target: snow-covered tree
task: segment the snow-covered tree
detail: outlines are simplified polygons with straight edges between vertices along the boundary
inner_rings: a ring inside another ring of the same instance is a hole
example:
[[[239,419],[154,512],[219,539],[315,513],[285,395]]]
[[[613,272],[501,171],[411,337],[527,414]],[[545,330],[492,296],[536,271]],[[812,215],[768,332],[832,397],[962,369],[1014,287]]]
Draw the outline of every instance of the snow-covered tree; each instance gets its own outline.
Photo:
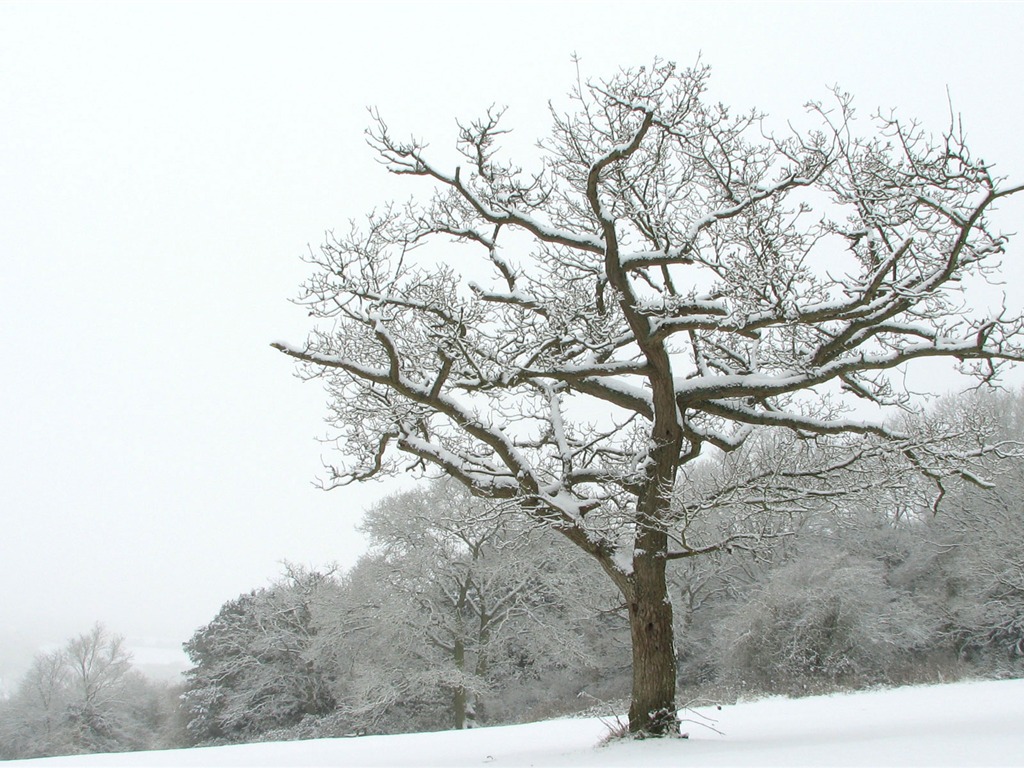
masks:
[[[936,525],[940,548],[944,544],[952,566],[947,572],[946,584],[949,590],[951,630],[959,652],[964,655],[980,653],[989,664],[1019,674],[1024,667],[1024,500],[1018,474],[1018,483],[1011,493],[989,491],[975,494],[953,515],[947,525]]]
[[[12,697],[0,709],[0,757],[5,759],[74,753],[76,749],[66,724],[65,712],[69,702],[69,675],[62,652],[38,654]]]
[[[55,651],[39,654],[12,697],[0,710],[0,756],[14,758],[141,749],[159,744],[163,722],[170,714],[166,711],[163,688],[147,680],[133,667],[123,639],[97,623],[90,631],[70,640],[65,647]]]
[[[987,457],[991,474],[998,475],[998,483],[984,489],[958,482],[950,485],[935,515],[924,515],[914,527],[913,555],[899,576],[930,602],[944,625],[946,638],[961,659],[981,662],[987,668],[1018,675],[1024,666],[1024,460],[1021,455],[1024,444],[1024,393],[987,393],[942,402],[942,419],[965,424],[971,433],[1001,448]]]
[[[189,736],[196,744],[219,741],[245,741],[271,729],[294,725],[307,716],[319,716],[333,711],[335,704],[330,688],[330,670],[322,665],[317,654],[317,626],[314,620],[315,604],[334,583],[328,574],[289,566],[285,578],[269,587],[252,591],[226,603],[211,622],[198,630],[183,647],[195,666],[186,672],[187,685],[183,698]]]
[[[338,677],[345,690],[338,696],[341,708],[365,729],[393,728],[396,716],[411,720],[410,707],[423,708],[422,726],[468,727],[485,719],[484,700],[490,694],[516,676],[532,676],[567,664],[584,665],[586,656],[581,625],[592,619],[597,608],[582,604],[576,585],[583,565],[574,551],[555,546],[525,517],[469,495],[465,489],[451,481],[438,481],[420,489],[392,495],[368,510],[363,524],[371,551],[348,576],[344,593],[337,603],[324,638],[341,653],[349,672]],[[449,717],[428,716],[439,709],[447,710]]]
[[[910,595],[887,584],[885,564],[875,558],[852,555],[839,547],[817,544],[774,571],[743,600],[737,602],[731,617],[719,625],[720,649],[725,675],[762,690],[781,692],[805,691],[812,684],[859,684],[885,681],[899,659],[929,642],[935,629]]]
[[[668,563],[696,554],[671,499],[684,468],[712,447],[727,452],[739,449],[758,426],[824,441],[852,434],[888,444],[941,480],[941,463],[884,419],[885,407],[910,403],[902,370],[922,358],[944,358],[964,374],[990,380],[1004,362],[1021,358],[1019,316],[973,306],[973,291],[995,270],[1008,242],[988,221],[994,205],[1023,188],[1003,184],[989,164],[969,152],[958,124],[934,139],[913,123],[879,114],[863,139],[847,94],[809,108],[813,128],[772,135],[756,112],[738,113],[707,99],[708,70],[659,63],[575,87],[568,110],[552,106],[552,127],[536,163],[525,170],[501,157],[502,111],[493,110],[459,128],[460,165],[444,167],[418,139],[401,139],[377,116],[370,141],[391,173],[426,179],[434,189],[424,202],[382,208],[310,256],[315,269],[300,300],[322,321],[304,345],[273,345],[303,364],[306,376],[323,378],[333,399],[330,417],[345,458],[325,482],[329,487],[412,468],[437,467],[479,495],[508,501],[590,554],[620,591],[629,610],[633,652],[632,731],[659,734],[677,731],[673,612],[665,581]],[[864,449],[858,441],[838,440],[850,459]],[[709,553],[733,544],[729,537],[699,546]],[[873,417],[849,412],[854,401],[876,411]],[[456,254],[469,274],[455,273]]]

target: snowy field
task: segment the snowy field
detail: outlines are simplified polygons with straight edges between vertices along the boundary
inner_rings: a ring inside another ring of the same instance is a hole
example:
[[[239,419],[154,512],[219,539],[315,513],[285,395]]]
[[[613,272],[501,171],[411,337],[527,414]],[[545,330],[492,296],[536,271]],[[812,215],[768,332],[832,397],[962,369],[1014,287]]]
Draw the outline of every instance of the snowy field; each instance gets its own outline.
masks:
[[[776,698],[684,713],[688,740],[654,740],[597,746],[609,730],[599,719],[570,719],[467,731],[260,744],[173,751],[68,757],[6,762],[5,767],[23,765],[80,766],[699,766],[1024,766],[1024,679],[929,686],[791,700]],[[710,722],[715,730],[700,724]]]

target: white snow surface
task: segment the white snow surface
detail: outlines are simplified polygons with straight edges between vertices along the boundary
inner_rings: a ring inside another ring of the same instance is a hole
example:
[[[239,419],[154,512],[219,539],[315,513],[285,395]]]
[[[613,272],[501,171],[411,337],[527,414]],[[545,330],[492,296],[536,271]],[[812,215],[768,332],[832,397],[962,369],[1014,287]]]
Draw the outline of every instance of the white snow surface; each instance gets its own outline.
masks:
[[[430,733],[255,744],[197,749],[63,757],[8,762],[4,765],[108,766],[495,766],[828,766],[1024,766],[1024,679],[911,687],[796,699],[772,698],[721,707],[701,707],[682,713],[688,739],[660,739],[599,744],[608,732],[607,722],[596,718],[552,720],[535,724]],[[719,733],[698,723],[708,718]]]

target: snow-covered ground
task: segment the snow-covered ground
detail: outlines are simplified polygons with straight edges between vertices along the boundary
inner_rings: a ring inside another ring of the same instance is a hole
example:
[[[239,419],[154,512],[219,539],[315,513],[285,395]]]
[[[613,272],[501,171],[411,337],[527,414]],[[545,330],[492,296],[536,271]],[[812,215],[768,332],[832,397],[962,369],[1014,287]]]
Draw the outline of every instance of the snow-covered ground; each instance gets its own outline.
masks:
[[[519,726],[485,728],[469,731],[258,744],[174,751],[67,757],[5,763],[5,768],[21,765],[82,766],[416,766],[754,766],[1024,766],[1024,679],[916,687],[802,699],[773,698],[730,706],[701,708],[685,714],[689,739],[622,742],[597,746],[609,730],[600,719],[566,719]]]

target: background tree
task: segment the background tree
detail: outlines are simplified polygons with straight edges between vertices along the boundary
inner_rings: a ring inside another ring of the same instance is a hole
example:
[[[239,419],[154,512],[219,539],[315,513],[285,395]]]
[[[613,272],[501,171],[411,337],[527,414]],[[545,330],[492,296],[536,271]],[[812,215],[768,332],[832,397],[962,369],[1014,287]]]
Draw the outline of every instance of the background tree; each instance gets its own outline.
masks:
[[[693,556],[670,500],[683,468],[711,447],[735,451],[759,425],[810,436],[865,435],[888,441],[909,460],[921,460],[906,432],[848,414],[851,399],[873,406],[907,405],[909,396],[896,370],[923,357],[952,359],[963,373],[991,379],[1004,361],[1019,359],[1020,317],[970,307],[963,294],[989,275],[1008,242],[987,220],[994,203],[1022,189],[1002,185],[989,164],[972,155],[955,123],[937,140],[892,116],[878,116],[870,137],[858,138],[850,98],[838,92],[832,105],[810,105],[814,128],[772,137],[756,112],[740,114],[705,100],[709,70],[660,63],[574,88],[569,112],[552,106],[552,129],[538,163],[528,171],[500,158],[501,110],[459,127],[458,145],[464,163],[449,170],[430,158],[422,141],[399,139],[378,116],[370,140],[389,171],[431,180],[434,190],[426,203],[384,207],[346,236],[332,237],[311,259],[316,269],[301,299],[324,323],[303,346],[273,345],[306,365],[307,376],[322,376],[333,398],[331,416],[348,463],[330,476],[330,486],[416,467],[436,466],[482,496],[510,500],[592,556],[619,590],[629,610],[633,653],[632,732],[676,732],[676,658],[666,570],[669,561]],[[465,281],[450,266],[452,241],[478,250],[482,260]],[[730,545],[729,539],[702,546],[707,553]]]
[[[123,639],[97,623],[90,631],[71,640],[61,649],[39,655],[11,698],[0,710],[0,757],[19,758],[66,754],[127,751],[167,745],[165,724],[173,716],[167,705],[167,688],[147,680],[133,667]]]
[[[421,489],[392,495],[367,511],[363,526],[370,543],[370,554],[350,573],[331,618],[325,615],[325,638],[348,663],[348,675],[339,675],[346,690],[338,695],[342,708],[360,728],[370,730],[445,727],[465,728],[485,720],[484,701],[518,678],[538,678],[568,664],[579,670],[591,663],[582,628],[598,609],[581,599],[578,584],[582,564],[576,553],[555,546],[524,516],[472,497],[460,486],[439,480]],[[586,593],[596,603],[609,595]]]
[[[326,715],[336,706],[331,691],[331,669],[323,666],[317,654],[317,626],[314,620],[315,605],[334,584],[329,574],[288,565],[286,578],[268,587],[245,594],[225,604],[211,622],[198,630],[183,647],[195,666],[187,671],[183,705],[187,714],[187,729],[193,743],[249,740],[270,729],[295,725],[305,717]]]
[[[855,557],[837,547],[808,545],[800,555],[770,573],[767,579],[738,604],[731,617],[719,625],[721,664],[724,675],[754,689],[782,693],[805,693],[809,690],[885,682],[902,657],[927,644],[935,630],[907,593],[888,584],[884,564],[872,557]]]
[[[101,625],[96,625],[91,631],[70,641],[64,652],[64,662],[68,672],[70,704],[67,714],[76,732],[75,740],[87,751],[107,751],[120,741],[118,732],[122,724],[114,705],[122,703],[125,686],[131,670],[131,661],[122,637],[110,635]]]
[[[960,482],[949,485],[936,514],[919,516],[912,527],[912,553],[895,577],[933,609],[944,632],[938,643],[950,645],[960,659],[977,663],[987,672],[1019,674],[1024,663],[1024,462],[1021,457],[1024,440],[1024,397],[1020,394],[986,393],[941,402],[940,418],[948,422],[959,422],[975,442],[986,442],[998,449],[987,456],[990,474],[998,474],[999,484],[983,488]]]
[[[713,615],[700,617],[700,627],[720,640],[712,665],[719,682],[745,690],[799,692],[869,684],[940,680],[985,670],[987,663],[1004,672],[1012,668],[1014,643],[989,642],[1014,625],[1013,570],[1020,562],[1020,538],[1013,535],[1013,520],[1020,521],[1020,396],[978,391],[938,401],[922,418],[901,421],[922,448],[917,457],[922,463],[894,462],[886,452],[866,458],[855,467],[853,478],[830,472],[830,485],[862,487],[862,492],[806,494],[801,511],[801,521],[757,577],[743,580],[724,574],[732,591],[725,600],[713,599]],[[935,437],[941,434],[946,456],[956,455],[960,478],[933,478],[929,454]],[[800,457],[787,450],[781,453],[787,469],[772,476],[775,483],[801,466]],[[998,483],[985,488],[963,477],[996,476]],[[992,589],[995,584],[1010,585],[1011,589]]]
[[[0,742],[3,758],[8,759],[56,754],[73,754],[76,750],[69,730],[66,726],[65,711],[69,703],[69,674],[62,652],[38,654],[12,697],[0,710]]]

